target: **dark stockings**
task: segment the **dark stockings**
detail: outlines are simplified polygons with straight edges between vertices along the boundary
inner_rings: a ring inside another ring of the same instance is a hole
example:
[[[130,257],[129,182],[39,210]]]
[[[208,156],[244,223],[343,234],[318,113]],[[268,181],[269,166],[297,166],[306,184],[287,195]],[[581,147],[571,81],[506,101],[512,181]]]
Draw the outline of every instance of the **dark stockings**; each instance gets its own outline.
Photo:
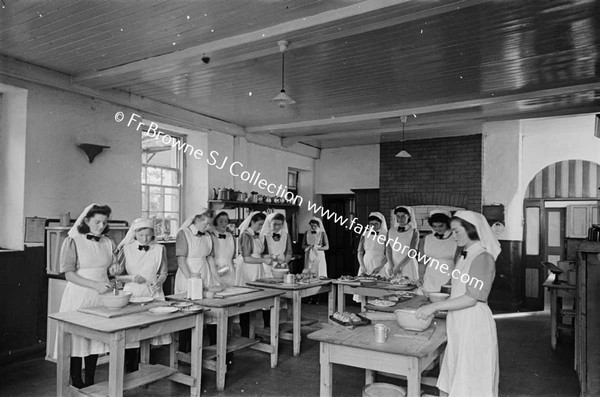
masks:
[[[72,385],[77,388],[81,388],[93,385],[94,383],[94,378],[98,357],[98,355],[91,355],[84,357],[85,365],[85,383],[82,379],[81,372],[82,374],[82,361],[81,357],[71,357],[70,366],[70,370]]]

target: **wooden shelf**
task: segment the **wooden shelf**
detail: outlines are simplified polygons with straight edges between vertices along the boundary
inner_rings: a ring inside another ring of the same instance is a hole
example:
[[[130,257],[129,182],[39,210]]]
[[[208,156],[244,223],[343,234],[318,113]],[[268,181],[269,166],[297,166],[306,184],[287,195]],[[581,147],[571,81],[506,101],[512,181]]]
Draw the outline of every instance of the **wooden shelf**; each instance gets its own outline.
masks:
[[[123,385],[123,391],[130,390],[161,379],[167,378],[176,373],[176,369],[160,365],[142,365],[138,371],[125,375]],[[89,396],[108,396],[108,380],[79,390],[80,393]]]
[[[261,202],[263,203],[251,202],[240,201],[226,200],[209,200],[209,205],[211,209],[219,208],[217,209],[233,209],[242,207],[243,208],[247,208],[255,210],[262,210],[270,208],[279,209],[288,209],[292,211],[298,211],[299,207],[298,205],[290,204],[273,203],[269,203]]]
[[[226,352],[229,353],[246,348],[259,343],[259,340],[242,337],[233,336],[228,338]],[[203,360],[211,360],[217,356],[216,345],[211,345],[203,348]]]

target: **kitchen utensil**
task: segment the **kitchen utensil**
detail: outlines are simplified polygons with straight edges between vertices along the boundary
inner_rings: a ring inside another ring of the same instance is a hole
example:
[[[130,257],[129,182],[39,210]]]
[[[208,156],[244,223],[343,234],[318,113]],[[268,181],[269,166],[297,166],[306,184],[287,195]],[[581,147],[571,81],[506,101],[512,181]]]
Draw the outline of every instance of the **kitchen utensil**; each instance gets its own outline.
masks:
[[[188,286],[187,291],[187,298],[194,300],[203,298],[203,280],[196,275],[192,275],[187,281]]]
[[[432,303],[433,301],[433,303],[442,301],[448,299],[450,295],[446,293],[436,292],[430,292],[429,294],[429,298]]]
[[[215,297],[215,292],[211,291],[208,291],[208,289],[205,293],[205,298],[210,299],[214,299]]]
[[[220,197],[219,196],[218,192],[216,188],[213,188],[213,199],[216,200]]]
[[[391,329],[383,324],[375,324],[374,327],[375,342],[378,343],[385,343],[387,339],[388,335]]]
[[[202,311],[203,307],[198,305],[191,305],[193,306],[186,307],[181,309],[182,312],[189,313],[196,313]]]
[[[157,307],[149,309],[148,311],[152,314],[158,315],[162,315],[171,314],[179,311],[180,309],[175,307],[169,306],[159,306],[161,307]]]
[[[394,311],[396,316],[396,320],[401,327],[407,330],[416,331],[422,331],[428,328],[433,320],[433,315],[425,319],[420,319],[416,317],[416,309],[398,309]]]
[[[116,295],[111,291],[100,295],[104,306],[110,309],[116,309],[121,308],[125,306],[129,303],[132,293],[128,292],[119,291],[117,290],[118,295]]]
[[[174,302],[170,304],[170,306],[178,308],[183,308],[188,307],[193,305],[193,303],[191,302]]]
[[[406,392],[402,387],[387,383],[376,382],[365,385],[363,391],[362,396],[367,397],[381,397],[385,396],[404,397],[406,396]]]
[[[289,284],[294,284],[295,278],[293,274],[285,274],[284,277],[284,283]]]

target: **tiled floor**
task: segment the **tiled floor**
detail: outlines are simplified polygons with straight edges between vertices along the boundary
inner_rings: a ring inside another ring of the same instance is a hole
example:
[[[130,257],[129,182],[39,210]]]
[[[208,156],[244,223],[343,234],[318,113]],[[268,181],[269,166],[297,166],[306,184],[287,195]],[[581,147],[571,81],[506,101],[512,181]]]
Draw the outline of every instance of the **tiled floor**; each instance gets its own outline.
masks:
[[[499,338],[500,364],[500,396],[579,396],[579,388],[576,374],[573,369],[573,338],[564,338],[555,352],[550,347],[550,321],[548,312],[515,317],[504,317],[496,319]],[[268,356],[264,353],[248,350],[236,352],[233,363],[228,370],[225,391],[218,393],[215,388],[215,377],[213,372],[204,370],[202,389],[204,396],[317,396],[319,389],[319,370],[318,343],[304,338],[310,330],[306,328],[303,332],[302,351],[299,357],[292,357],[291,342],[281,341],[278,367],[270,369]],[[55,365],[40,358],[0,367],[0,396],[55,396]],[[334,369],[334,396],[361,396],[365,373],[358,369],[336,365]],[[186,396],[190,392],[187,387],[164,380],[155,383],[146,388],[141,388],[125,394],[129,396]],[[303,305],[303,317],[319,318],[324,321],[326,315],[326,305]],[[106,365],[98,370],[97,381],[105,380],[107,375]],[[161,361],[167,357],[161,349],[152,352]],[[401,384],[396,380],[382,379],[391,383]]]

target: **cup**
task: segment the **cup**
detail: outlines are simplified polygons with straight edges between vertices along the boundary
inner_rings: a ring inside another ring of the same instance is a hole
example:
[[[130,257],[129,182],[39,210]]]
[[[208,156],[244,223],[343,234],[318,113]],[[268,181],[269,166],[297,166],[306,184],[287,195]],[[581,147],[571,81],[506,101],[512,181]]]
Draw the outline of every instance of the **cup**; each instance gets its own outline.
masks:
[[[375,338],[375,342],[380,343],[385,343],[387,339],[388,335],[391,329],[383,324],[375,324],[374,329]]]
[[[294,275],[292,274],[286,274],[284,277],[284,283],[287,284],[293,284],[294,282]]]
[[[59,214],[59,218],[60,226],[66,227],[70,225],[70,212],[66,212],[68,213],[63,213]]]

